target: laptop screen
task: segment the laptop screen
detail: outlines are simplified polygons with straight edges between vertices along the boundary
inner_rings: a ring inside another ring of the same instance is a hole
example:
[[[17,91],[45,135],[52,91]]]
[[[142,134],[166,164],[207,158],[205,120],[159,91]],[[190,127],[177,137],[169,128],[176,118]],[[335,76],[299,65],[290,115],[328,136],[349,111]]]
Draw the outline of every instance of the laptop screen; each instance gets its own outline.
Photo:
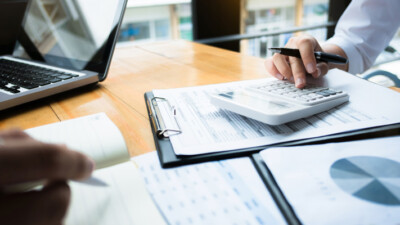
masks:
[[[105,79],[117,37],[119,28],[126,5],[126,0],[54,0],[50,1],[40,0],[31,0],[26,13],[23,25],[23,29],[19,37],[19,42],[13,54],[15,56],[37,60],[50,65],[77,70],[88,70],[98,72],[101,80]]]
[[[8,55],[12,54],[15,46],[18,35],[20,30],[20,26],[23,20],[26,9],[27,3],[28,5],[28,0],[2,0],[0,3],[0,55]]]

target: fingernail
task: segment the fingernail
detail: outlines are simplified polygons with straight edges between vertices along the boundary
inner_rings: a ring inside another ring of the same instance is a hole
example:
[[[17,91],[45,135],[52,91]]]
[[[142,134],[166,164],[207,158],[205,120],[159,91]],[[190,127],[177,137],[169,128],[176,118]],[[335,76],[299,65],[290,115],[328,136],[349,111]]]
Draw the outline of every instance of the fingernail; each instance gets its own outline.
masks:
[[[313,64],[312,63],[308,63],[310,64],[307,64],[306,68],[308,73],[310,73],[310,74],[315,72],[315,68]]]
[[[300,87],[304,85],[305,84],[305,80],[302,78],[297,78],[296,87]]]
[[[89,171],[93,171],[95,167],[95,162],[91,159],[89,158],[87,161],[88,165],[87,163],[89,169],[91,170]]]
[[[321,69],[319,68],[317,68],[317,77],[320,77],[321,75]]]
[[[277,73],[275,76],[277,79],[282,80],[283,80],[283,76],[281,74]]]

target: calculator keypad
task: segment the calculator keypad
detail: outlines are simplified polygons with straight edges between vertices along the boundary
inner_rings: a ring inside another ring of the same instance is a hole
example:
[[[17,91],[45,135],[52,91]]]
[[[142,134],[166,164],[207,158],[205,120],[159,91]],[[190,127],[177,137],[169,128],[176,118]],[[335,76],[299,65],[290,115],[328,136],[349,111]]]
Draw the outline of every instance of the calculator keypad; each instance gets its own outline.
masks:
[[[266,83],[253,86],[247,88],[247,90],[254,91],[259,93],[264,94],[283,99],[288,100],[295,103],[308,105],[312,105],[324,102],[333,99],[342,97],[348,95],[345,92],[325,87],[319,87],[315,85],[309,84],[304,88],[300,89],[296,88],[294,84],[287,81],[276,80]]]

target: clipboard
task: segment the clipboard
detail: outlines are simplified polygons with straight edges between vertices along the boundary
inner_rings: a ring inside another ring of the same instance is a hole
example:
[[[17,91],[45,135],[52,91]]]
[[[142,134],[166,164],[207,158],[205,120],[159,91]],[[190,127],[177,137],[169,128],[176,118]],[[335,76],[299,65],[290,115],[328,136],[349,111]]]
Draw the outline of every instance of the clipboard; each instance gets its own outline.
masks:
[[[377,137],[391,136],[400,134],[400,123],[391,124],[382,126],[372,127],[353,131],[345,132],[324,136],[305,139],[276,144],[240,149],[229,151],[210,153],[198,155],[184,156],[177,156],[174,151],[171,143],[168,137],[170,135],[163,135],[168,131],[172,131],[174,135],[178,135],[181,131],[176,129],[165,127],[165,123],[163,123],[162,118],[157,112],[157,102],[162,101],[168,101],[165,99],[156,98],[152,92],[146,92],[144,96],[149,117],[149,120],[161,166],[167,168],[202,162],[225,159],[237,157],[249,156],[270,147],[283,146],[288,146],[310,144],[315,144],[327,142],[339,142]],[[171,106],[171,113],[174,113],[174,109]],[[178,123],[176,127],[180,127]]]

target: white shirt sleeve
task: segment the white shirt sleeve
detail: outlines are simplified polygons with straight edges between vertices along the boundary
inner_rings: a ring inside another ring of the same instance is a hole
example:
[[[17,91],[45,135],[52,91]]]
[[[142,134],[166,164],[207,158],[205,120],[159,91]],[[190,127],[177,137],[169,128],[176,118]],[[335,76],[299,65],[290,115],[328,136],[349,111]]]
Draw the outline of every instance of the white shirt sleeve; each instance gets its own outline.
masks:
[[[326,42],[337,45],[343,49],[349,59],[349,72],[353,74],[361,73],[368,69],[375,61],[378,55],[387,47],[400,25],[400,0],[352,0],[350,4],[341,17],[336,26],[335,35]]]

